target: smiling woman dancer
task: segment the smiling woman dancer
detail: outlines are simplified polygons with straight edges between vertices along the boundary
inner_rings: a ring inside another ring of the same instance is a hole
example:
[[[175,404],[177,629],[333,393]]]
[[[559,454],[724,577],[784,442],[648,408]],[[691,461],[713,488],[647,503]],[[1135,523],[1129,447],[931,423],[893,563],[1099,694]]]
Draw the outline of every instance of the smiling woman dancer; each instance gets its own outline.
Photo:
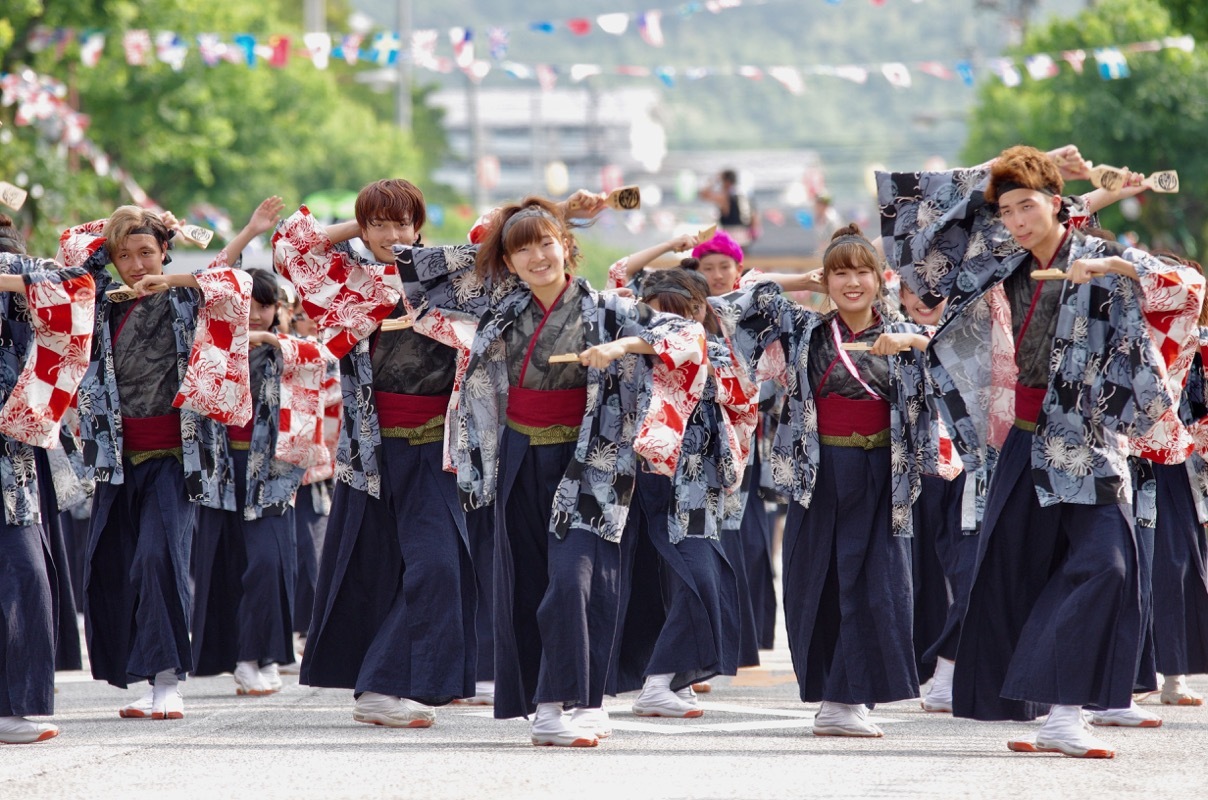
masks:
[[[611,732],[601,701],[609,678],[618,623],[620,548],[639,453],[666,475],[674,470],[683,423],[699,396],[705,376],[703,331],[699,324],[671,315],[657,315],[648,307],[610,293],[601,294],[571,274],[579,255],[561,208],[537,197],[498,210],[478,254],[476,276],[462,255],[451,259],[443,251],[403,251],[399,263],[418,328],[464,348],[469,360],[450,443],[459,486],[473,505],[496,502],[495,620],[496,676],[495,717],[506,718],[535,714],[530,735],[534,745],[592,747]],[[578,353],[574,364],[551,363],[551,355]],[[646,370],[655,369],[653,385]],[[632,352],[646,358],[625,359]]]

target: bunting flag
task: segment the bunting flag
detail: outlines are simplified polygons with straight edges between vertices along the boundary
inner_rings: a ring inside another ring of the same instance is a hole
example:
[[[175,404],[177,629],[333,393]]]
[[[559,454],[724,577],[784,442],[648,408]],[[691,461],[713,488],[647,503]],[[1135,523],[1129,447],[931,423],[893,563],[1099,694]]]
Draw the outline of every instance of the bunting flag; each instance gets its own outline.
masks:
[[[411,46],[413,63],[419,68],[433,69],[437,62],[435,54],[439,33],[435,30],[418,30],[413,32]]]
[[[737,73],[739,75],[754,80],[760,80],[763,78],[764,74],[763,70],[758,67],[750,65],[739,66]]]
[[[1120,49],[1113,47],[1095,49],[1094,54],[1101,78],[1105,80],[1113,80],[1126,78],[1130,77],[1130,69],[1124,54]]]
[[[535,69],[538,82],[542,90],[546,92],[552,91],[555,87],[557,82],[557,73],[554,68],[549,65],[543,64],[538,64]]]
[[[571,33],[577,36],[586,36],[592,32],[592,24],[590,20],[582,18],[567,20],[566,26]]]
[[[375,35],[371,45],[371,59],[380,66],[391,66],[397,63],[399,58],[400,44],[399,36],[391,32],[385,32]]]
[[[1047,54],[1039,54],[1030,56],[1025,59],[1025,64],[1029,75],[1032,79],[1037,81],[1044,80],[1057,76],[1060,70],[1057,64],[1053,58]]]
[[[792,95],[800,95],[804,93],[805,89],[805,83],[799,70],[793,67],[782,66],[780,67],[773,67],[767,70],[767,74],[786,88]]]
[[[596,17],[596,23],[602,31],[612,35],[618,36],[624,34],[628,28],[630,20],[630,15],[625,12],[604,14]]]
[[[664,42],[663,34],[661,28],[661,11],[648,11],[638,17],[638,26],[642,39],[649,45],[656,47],[662,47]]]
[[[465,71],[474,61],[474,50],[472,29],[468,28],[457,27],[449,29],[449,39],[453,47],[455,64]]]
[[[350,65],[354,65],[359,61],[360,46],[363,41],[363,35],[356,33],[351,33],[346,35],[342,38],[339,46],[333,50],[333,56],[344,60]]]
[[[497,61],[503,61],[507,56],[509,41],[509,35],[507,30],[499,27],[491,27],[488,32],[488,45],[491,58]]]
[[[220,36],[216,34],[199,34],[197,40],[200,54],[204,64],[210,67],[216,66],[224,57],[226,46],[222,41]]]
[[[972,64],[968,60],[957,61],[955,67],[956,73],[967,87],[973,87],[975,83],[975,77]]]
[[[255,67],[257,59],[256,46],[256,37],[250,34],[237,34],[232,38],[236,46],[241,52],[248,67]]]
[[[1086,55],[1084,50],[1079,49],[1075,50],[1063,51],[1062,58],[1069,64],[1076,74],[1082,74]]]
[[[992,73],[998,76],[1004,85],[1010,88],[1014,88],[1022,83],[1022,77],[1013,59],[1007,58],[1001,58],[997,59],[993,59],[989,64]]]
[[[324,70],[328,68],[332,47],[331,36],[325,32],[312,32],[304,34],[303,41],[309,56],[317,69]]]
[[[572,82],[578,83],[588,78],[602,74],[602,69],[599,65],[589,64],[575,64],[571,66],[570,75]]]
[[[270,66],[277,68],[282,68],[287,65],[290,57],[291,38],[286,35],[275,35],[270,36],[269,41],[270,52],[269,59]]]
[[[106,38],[104,33],[95,31],[82,34],[80,41],[80,56],[82,65],[91,68],[98,64],[104,49]]]
[[[882,73],[889,83],[896,88],[901,88],[903,89],[912,87],[912,77],[908,67],[903,63],[895,62],[880,65]]]
[[[867,69],[857,66],[842,66],[834,68],[833,72],[834,76],[862,85],[866,83],[869,75]]]
[[[654,74],[666,87],[671,88],[675,86],[676,70],[674,67],[655,67]]]
[[[152,45],[149,33],[145,30],[129,30],[123,36],[123,47],[127,64],[131,66],[145,66]]]
[[[919,71],[930,76],[943,80],[950,80],[953,76],[953,71],[941,62],[933,61],[921,62],[918,66]]]

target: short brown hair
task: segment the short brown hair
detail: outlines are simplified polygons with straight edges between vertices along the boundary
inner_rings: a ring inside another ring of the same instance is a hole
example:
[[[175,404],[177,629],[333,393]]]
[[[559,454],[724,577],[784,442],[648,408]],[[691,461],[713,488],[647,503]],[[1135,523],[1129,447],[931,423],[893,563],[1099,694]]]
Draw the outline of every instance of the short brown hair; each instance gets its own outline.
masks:
[[[110,215],[103,229],[106,247],[111,255],[132,235],[152,235],[162,247],[168,245],[173,234],[156,212],[132,205],[126,205],[118,208]]]
[[[386,179],[377,181],[366,186],[359,192],[355,202],[355,213],[356,219],[361,228],[367,228],[370,221],[376,220],[402,222],[409,221],[418,232],[426,220],[426,213],[424,197],[420,189],[405,179]]]
[[[1047,193],[1056,196],[1061,194],[1064,187],[1064,182],[1056,165],[1048,155],[1034,147],[1019,145],[1004,150],[992,164],[988,186],[985,193],[986,200],[991,203],[997,203],[1002,194],[1013,189],[1024,188]]]
[[[505,206],[497,212],[479,248],[476,260],[477,270],[481,276],[495,280],[503,279],[509,274],[503,258],[524,246],[540,242],[546,236],[552,236],[564,242],[566,250],[565,257],[565,267],[572,272],[577,268],[579,253],[571,228],[559,207],[551,201],[538,197],[528,197],[520,203]],[[517,214],[528,209],[538,209],[541,213],[527,214],[509,225],[508,221]]]

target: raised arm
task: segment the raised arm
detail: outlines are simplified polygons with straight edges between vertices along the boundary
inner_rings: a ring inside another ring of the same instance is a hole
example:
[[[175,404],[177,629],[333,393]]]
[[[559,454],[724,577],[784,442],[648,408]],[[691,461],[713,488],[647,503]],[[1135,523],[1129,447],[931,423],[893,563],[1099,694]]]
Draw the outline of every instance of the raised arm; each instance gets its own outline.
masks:
[[[242,252],[253,239],[265,233],[273,230],[280,219],[281,212],[285,206],[283,200],[276,195],[263,200],[244,227],[223,249],[227,263],[234,264]]]

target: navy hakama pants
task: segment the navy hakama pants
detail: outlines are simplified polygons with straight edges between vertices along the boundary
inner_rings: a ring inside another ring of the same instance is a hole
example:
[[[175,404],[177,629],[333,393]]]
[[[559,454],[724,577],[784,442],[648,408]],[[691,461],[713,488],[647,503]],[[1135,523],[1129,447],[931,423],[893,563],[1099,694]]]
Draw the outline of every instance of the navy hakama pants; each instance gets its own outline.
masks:
[[[771,650],[774,646],[774,640],[777,602],[774,583],[775,579],[772,562],[773,546],[773,530],[770,516],[759,493],[761,465],[757,456],[747,470],[744,480],[750,482],[746,505],[739,530],[739,538],[742,544],[754,624],[754,635],[758,649]]]
[[[729,632],[733,647],[737,647],[739,667],[751,667],[760,665],[757,627],[744,549],[741,527],[737,529],[723,529],[720,535],[722,549],[726,560],[735,573],[737,592],[737,628]]]
[[[1208,543],[1203,525],[1199,523],[1186,465],[1166,465],[1154,464],[1153,468],[1157,484],[1158,511],[1153,563],[1153,628],[1158,672],[1171,675],[1208,673]]]
[[[951,481],[935,476],[922,475],[921,493],[913,505],[913,526],[914,644],[920,681],[930,679],[938,655],[953,660],[977,549],[977,536],[965,535],[961,527],[961,506],[966,477],[964,471]]]
[[[600,708],[614,663],[614,652],[620,621],[621,546],[586,530],[572,529],[560,540],[549,531],[554,495],[574,452],[575,443],[533,446],[527,436],[505,427],[501,443],[495,525],[495,718],[509,718],[533,714],[537,703],[555,702],[584,708]]]
[[[283,514],[252,520],[243,519],[246,497],[247,450],[231,450],[235,470],[236,512],[200,507],[193,549],[193,573],[195,590],[192,640],[195,674],[205,676],[234,671],[237,662],[252,661],[260,665],[293,663],[294,659],[292,621],[293,594],[297,567],[293,508]]]
[[[625,536],[649,541],[651,550],[637,549],[655,557],[649,560],[655,569],[636,572],[636,578],[653,582],[645,591],[634,592],[633,597],[653,598],[658,602],[639,607],[630,602],[626,625],[636,616],[660,620],[647,646],[636,648],[648,654],[640,669],[641,675],[672,674],[671,687],[673,691],[718,675],[734,675],[737,671],[737,644],[732,635],[738,626],[736,578],[722,551],[720,540],[688,537],[672,545],[667,524],[673,489],[671,480],[663,476],[639,471]]]
[[[315,610],[300,671],[300,682],[312,686],[353,689],[357,695],[367,691],[437,705],[473,695],[475,675],[474,618],[476,604],[473,569],[468,550],[466,525],[452,474],[442,471],[442,442],[412,446],[404,439],[386,438],[382,440],[380,498],[337,482],[316,588]]]
[[[125,482],[119,485],[98,483],[90,523],[84,594],[86,638],[93,677],[123,688],[169,669],[182,678],[193,669],[189,630],[193,594],[189,578],[190,554],[197,507],[187,499],[183,467],[175,457],[161,457],[134,466],[128,459],[124,464]]]
[[[890,449],[865,449],[822,445],[817,483],[808,509],[791,502],[785,527],[783,571],[785,617],[791,653],[802,701],[871,705],[919,696],[912,639],[911,539],[894,536],[891,527]]]
[[[1095,505],[1060,504],[1041,508],[1032,477],[1031,454],[1033,434],[1013,427],[1007,438],[988,491],[985,520],[979,539],[978,561],[957,653],[953,692],[954,715],[984,720],[1030,720],[1045,713],[1050,704],[1126,708],[1130,704],[1142,635],[1138,556],[1131,509],[1127,504]]]
[[[304,485],[299,488],[294,508],[297,569],[294,593],[293,631],[305,635],[310,627],[315,600],[315,589],[317,580],[319,559],[330,517],[319,512],[315,505],[316,486]]]
[[[59,509],[48,457],[43,449],[34,448],[42,527],[49,545],[51,564],[49,575],[54,600],[53,607],[56,635],[55,670],[81,670],[83,665],[77,614],[77,595],[83,584],[72,582],[72,567],[68,545],[70,531],[65,529]]]
[[[54,569],[49,543],[41,525],[10,526],[0,518],[0,717],[53,715],[55,657],[56,649],[51,573]]]
[[[478,602],[474,625],[477,642],[477,666],[476,681],[494,681],[494,599],[493,582],[495,545],[494,540],[494,504],[484,507],[466,512],[466,520],[469,536],[471,559],[474,566]]]

